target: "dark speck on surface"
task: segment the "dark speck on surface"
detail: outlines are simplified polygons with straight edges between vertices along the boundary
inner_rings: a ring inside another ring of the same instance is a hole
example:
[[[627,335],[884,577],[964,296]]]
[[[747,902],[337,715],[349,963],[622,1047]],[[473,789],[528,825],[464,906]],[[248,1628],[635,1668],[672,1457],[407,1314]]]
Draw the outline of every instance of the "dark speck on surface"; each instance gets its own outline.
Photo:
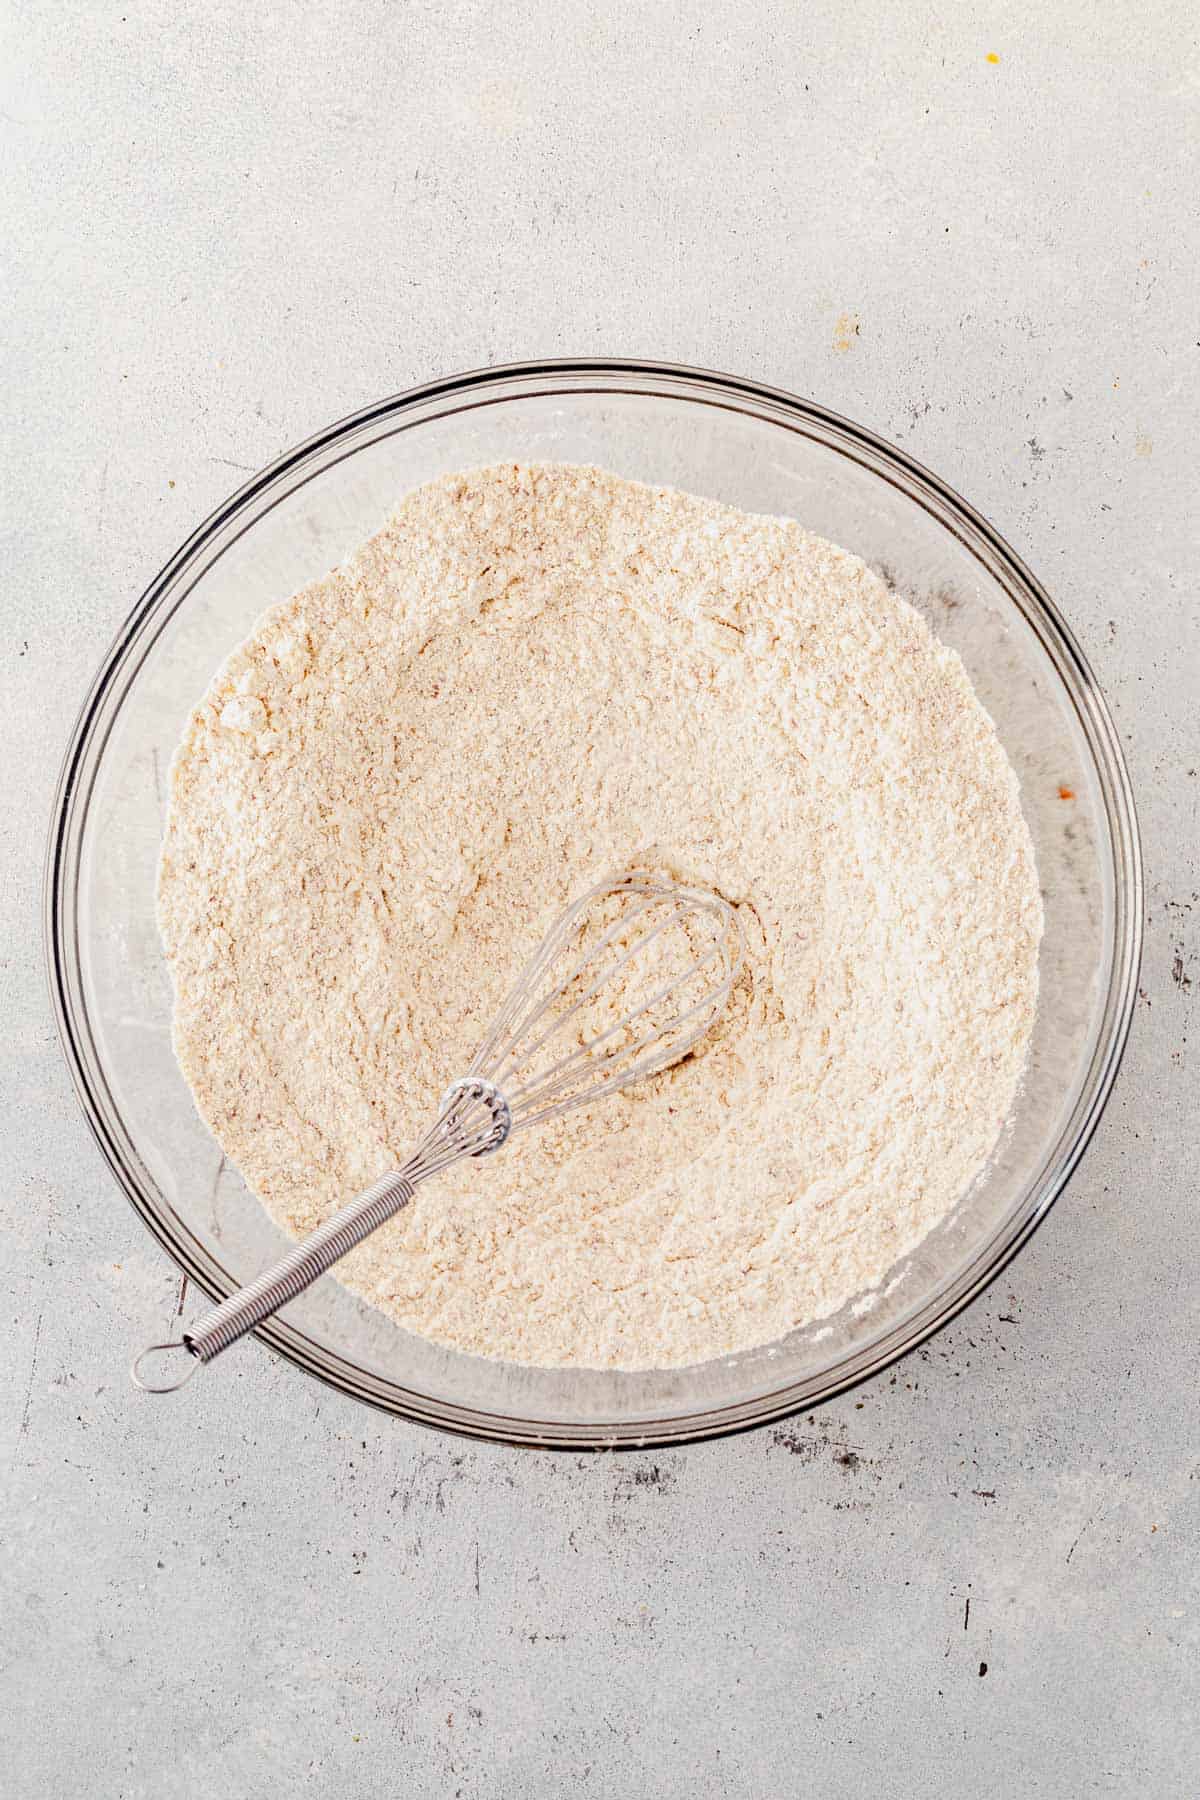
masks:
[[[633,1482],[635,1486],[656,1488],[665,1490],[669,1490],[674,1484],[674,1477],[663,1472],[657,1464],[647,1469],[638,1469],[634,1471]]]
[[[646,1467],[633,1468],[627,1475],[622,1475],[615,1490],[615,1498],[628,1501],[637,1493],[650,1490],[664,1496],[673,1491],[678,1478],[672,1470],[656,1463]]]
[[[787,1450],[791,1455],[799,1457],[804,1461],[813,1461],[818,1454],[819,1446],[815,1440],[806,1439],[794,1433],[778,1430],[773,1433],[771,1441],[774,1446]]]

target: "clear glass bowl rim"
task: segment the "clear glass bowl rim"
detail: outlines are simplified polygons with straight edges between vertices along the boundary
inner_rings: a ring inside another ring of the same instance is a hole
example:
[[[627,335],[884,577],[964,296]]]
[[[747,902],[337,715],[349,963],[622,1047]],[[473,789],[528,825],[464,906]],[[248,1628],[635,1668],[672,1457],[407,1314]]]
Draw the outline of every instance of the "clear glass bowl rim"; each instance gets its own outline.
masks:
[[[44,873],[43,917],[50,996],[62,1050],[87,1123],[115,1178],[150,1232],[189,1280],[216,1301],[231,1289],[177,1221],[143,1185],[121,1146],[121,1129],[87,1019],[78,936],[77,881],[86,810],[109,730],[140,662],[173,609],[181,583],[199,571],[213,542],[253,509],[257,499],[308,464],[330,466],[340,446],[366,428],[443,401],[466,408],[527,396],[635,393],[732,409],[820,440],[894,484],[967,543],[999,581],[1047,653],[1074,707],[1094,763],[1113,853],[1113,949],[1111,973],[1093,1053],[1075,1106],[1047,1160],[1042,1179],[953,1284],[876,1341],[819,1375],[723,1408],[631,1425],[522,1420],[451,1405],[376,1379],[275,1319],[256,1334],[274,1350],[340,1392],[432,1428],[503,1443],[578,1450],[676,1444],[752,1428],[829,1400],[897,1361],[948,1323],[996,1278],[1041,1222],[1073,1173],[1103,1113],[1124,1052],[1136,999],[1143,930],[1143,871],[1135,804],[1116,729],[1086,657],[1048,594],[1007,542],[954,490],[899,449],[852,421],[788,392],[727,374],[654,361],[570,357],[499,365],[426,383],[360,409],[289,450],[239,488],[193,532],[150,584],[118,632],[80,709],[56,787]]]

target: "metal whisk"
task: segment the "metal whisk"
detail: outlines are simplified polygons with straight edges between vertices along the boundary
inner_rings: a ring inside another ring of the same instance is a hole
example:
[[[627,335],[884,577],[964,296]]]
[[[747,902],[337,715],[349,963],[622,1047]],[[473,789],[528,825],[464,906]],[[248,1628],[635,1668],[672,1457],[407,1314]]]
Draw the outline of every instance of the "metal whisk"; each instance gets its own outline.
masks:
[[[300,1294],[345,1254],[409,1203],[419,1184],[463,1159],[498,1151],[513,1135],[662,1071],[686,1056],[722,1015],[740,966],[740,934],[735,911],[719,897],[638,870],[590,889],[564,912],[520,975],[465,1073],[449,1086],[436,1119],[409,1160],[349,1203],[258,1279],[214,1308],[177,1341],[149,1346],[134,1360],[132,1378],[147,1391],[169,1392]],[[146,1359],[182,1349],[189,1363],[180,1376],[156,1380],[145,1372]]]

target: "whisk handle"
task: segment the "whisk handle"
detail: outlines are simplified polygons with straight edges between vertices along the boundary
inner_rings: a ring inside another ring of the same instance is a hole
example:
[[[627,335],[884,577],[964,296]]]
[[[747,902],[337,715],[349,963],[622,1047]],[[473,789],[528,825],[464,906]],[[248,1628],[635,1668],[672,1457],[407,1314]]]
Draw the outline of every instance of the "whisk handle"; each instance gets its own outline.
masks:
[[[410,1169],[393,1171],[346,1205],[260,1277],[211,1310],[175,1342],[151,1345],[136,1358],[131,1371],[136,1384],[152,1392],[169,1392],[183,1385],[201,1364],[208,1363],[303,1292],[347,1253],[411,1201],[420,1177]],[[144,1372],[145,1359],[180,1350],[187,1352],[188,1364],[178,1378],[157,1380]]]

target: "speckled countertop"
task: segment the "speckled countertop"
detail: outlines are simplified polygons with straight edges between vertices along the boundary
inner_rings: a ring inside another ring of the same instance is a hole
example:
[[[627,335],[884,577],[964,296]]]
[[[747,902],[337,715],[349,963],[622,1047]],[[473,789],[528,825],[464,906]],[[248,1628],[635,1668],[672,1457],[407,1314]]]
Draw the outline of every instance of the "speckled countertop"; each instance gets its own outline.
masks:
[[[2,1213],[0,1766],[15,1797],[312,1794],[452,1796],[871,1794],[1193,1795],[1200,1747],[1200,1450],[1197,1425],[1200,628],[1194,435],[1200,392],[1196,291],[1200,65],[1194,10],[1178,0],[1144,6],[610,5],[163,4],[150,0],[70,10],[16,0],[0,114],[11,289],[5,499],[0,1100],[7,1157]],[[810,1419],[686,1451],[592,1459],[517,1453],[443,1440],[354,1408],[250,1346],[184,1404],[140,1403],[126,1385],[127,1354],[174,1306],[176,1279],[114,1188],[80,1118],[52,1035],[40,958],[39,868],[53,782],[79,698],[136,594],[185,534],[248,472],[336,416],[414,381],[484,363],[552,353],[640,354],[730,369],[809,394],[892,438],[963,491],[1024,553],[1076,627],[1114,709],[1138,795],[1147,859],[1147,944],[1136,1026],[1111,1108],[1066,1197],[999,1285],[920,1354]]]

